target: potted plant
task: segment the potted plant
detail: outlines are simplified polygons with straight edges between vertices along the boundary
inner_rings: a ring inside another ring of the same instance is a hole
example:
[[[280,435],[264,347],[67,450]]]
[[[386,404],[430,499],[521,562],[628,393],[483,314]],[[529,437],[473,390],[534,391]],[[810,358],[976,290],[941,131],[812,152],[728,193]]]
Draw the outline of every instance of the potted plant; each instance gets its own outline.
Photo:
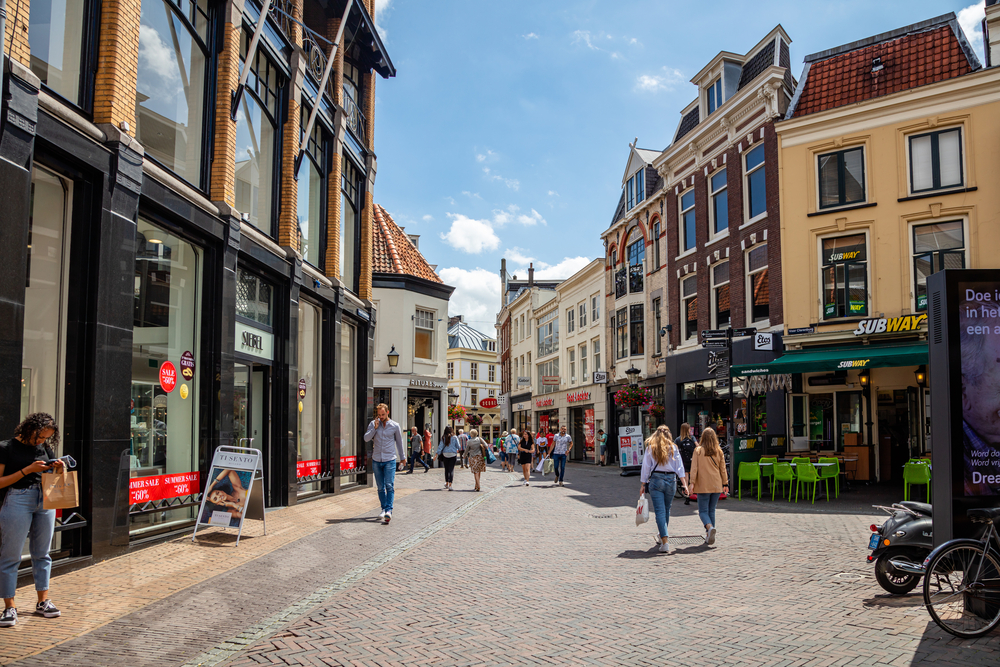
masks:
[[[466,412],[464,406],[453,405],[448,406],[448,418],[452,421],[466,419]]]

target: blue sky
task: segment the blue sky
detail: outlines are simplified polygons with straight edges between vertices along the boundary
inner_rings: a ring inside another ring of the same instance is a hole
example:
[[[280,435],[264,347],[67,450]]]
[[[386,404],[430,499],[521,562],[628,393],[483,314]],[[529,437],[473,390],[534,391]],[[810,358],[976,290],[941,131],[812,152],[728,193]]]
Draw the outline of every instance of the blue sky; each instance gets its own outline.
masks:
[[[981,19],[983,2],[882,1],[854,0],[843,2],[696,2],[612,0],[478,2],[449,0],[376,0],[376,21],[398,73],[395,79],[377,81],[374,125],[378,162],[375,197],[409,233],[420,234],[420,249],[447,283],[457,288],[450,305],[451,314],[463,314],[472,325],[490,334],[500,302],[499,264],[506,256],[509,272],[525,277],[527,262],[534,261],[538,278],[566,278],[604,251],[598,235],[608,226],[619,198],[629,143],[637,136],[641,148],[664,149],[670,142],[683,109],[697,94],[689,79],[721,50],[746,53],[779,22],[791,37],[792,75],[799,78],[802,56],[954,11],[982,59]]]

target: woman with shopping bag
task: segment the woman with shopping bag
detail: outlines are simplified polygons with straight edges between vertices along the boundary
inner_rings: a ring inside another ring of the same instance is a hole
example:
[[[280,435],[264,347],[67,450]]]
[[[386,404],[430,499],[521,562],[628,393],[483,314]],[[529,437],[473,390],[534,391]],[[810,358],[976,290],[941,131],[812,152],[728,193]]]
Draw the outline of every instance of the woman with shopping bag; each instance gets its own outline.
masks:
[[[519,456],[518,460],[522,467],[524,479],[523,485],[528,487],[530,477],[532,458],[535,451],[535,447],[530,431],[526,430],[522,432],[521,439],[517,446],[517,450]]]
[[[475,480],[475,491],[480,492],[480,476],[486,470],[486,465],[485,461],[487,444],[484,440],[480,438],[476,429],[470,431],[470,438],[466,444],[466,451],[469,461],[469,469],[473,473]]]
[[[30,415],[15,428],[13,438],[0,443],[0,574],[0,594],[4,599],[4,609],[0,617],[0,627],[13,627],[17,621],[15,602],[18,569],[25,540],[29,538],[29,549],[37,598],[35,614],[48,618],[59,617],[61,612],[48,598],[51,561],[49,550],[54,534],[55,510],[43,508],[42,473],[50,471],[63,472],[63,461],[56,459],[52,447],[58,445],[59,431],[53,417],[45,413],[35,413]]]
[[[661,425],[647,441],[641,469],[640,499],[645,491],[649,494],[656,516],[658,535],[656,540],[659,552],[668,553],[668,537],[667,526],[669,519],[671,506],[677,483],[681,484],[685,495],[689,495],[686,480],[684,466],[678,449],[671,439],[669,429]]]

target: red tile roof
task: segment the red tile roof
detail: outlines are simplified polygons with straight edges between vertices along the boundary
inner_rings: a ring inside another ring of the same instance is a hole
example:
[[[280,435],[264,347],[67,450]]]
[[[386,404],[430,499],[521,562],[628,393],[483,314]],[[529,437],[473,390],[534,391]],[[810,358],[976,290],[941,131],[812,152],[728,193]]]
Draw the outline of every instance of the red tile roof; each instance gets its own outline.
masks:
[[[950,79],[970,73],[974,69],[950,22],[933,28],[888,39],[811,62],[792,117],[798,117],[847,105]],[[881,69],[873,72],[875,58],[880,58]]]
[[[374,208],[373,239],[373,273],[388,273],[413,276],[438,283],[443,282],[406,234],[393,220],[391,216],[381,205],[375,204]]]

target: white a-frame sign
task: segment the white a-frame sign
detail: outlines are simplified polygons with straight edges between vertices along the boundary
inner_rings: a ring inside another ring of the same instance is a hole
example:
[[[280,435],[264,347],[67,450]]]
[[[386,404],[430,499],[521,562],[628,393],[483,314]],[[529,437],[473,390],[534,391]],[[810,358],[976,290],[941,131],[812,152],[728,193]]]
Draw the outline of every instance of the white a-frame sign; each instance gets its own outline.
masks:
[[[216,449],[198,513],[192,539],[194,541],[199,525],[238,529],[237,544],[238,545],[245,519],[265,521],[264,513],[262,455],[259,449],[227,446],[221,446]],[[263,529],[266,535],[266,521]]]

